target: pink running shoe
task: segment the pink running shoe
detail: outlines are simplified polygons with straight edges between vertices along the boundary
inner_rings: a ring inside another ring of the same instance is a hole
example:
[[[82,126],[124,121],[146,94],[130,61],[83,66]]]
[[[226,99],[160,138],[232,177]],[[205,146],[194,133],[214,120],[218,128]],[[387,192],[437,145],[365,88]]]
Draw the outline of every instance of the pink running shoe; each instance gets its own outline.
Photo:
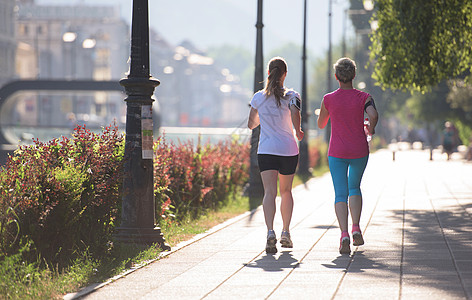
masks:
[[[340,242],[340,246],[339,250],[340,254],[350,254],[350,239],[349,235],[347,231],[343,232],[342,233]]]
[[[353,225],[352,227],[353,245],[355,246],[359,246],[364,244],[364,240],[360,229],[359,225]]]

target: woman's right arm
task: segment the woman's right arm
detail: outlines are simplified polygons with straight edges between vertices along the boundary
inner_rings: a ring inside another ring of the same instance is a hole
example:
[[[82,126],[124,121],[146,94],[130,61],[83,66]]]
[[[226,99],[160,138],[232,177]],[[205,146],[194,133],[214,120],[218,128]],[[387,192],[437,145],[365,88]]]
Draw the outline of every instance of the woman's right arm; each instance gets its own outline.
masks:
[[[248,128],[252,130],[253,129],[257,127],[260,123],[260,119],[259,118],[258,111],[254,108],[252,106],[249,114],[248,123]]]
[[[322,102],[319,115],[318,116],[317,123],[319,128],[322,129],[327,125],[329,118],[329,113],[327,109],[325,108],[324,101],[322,101]]]

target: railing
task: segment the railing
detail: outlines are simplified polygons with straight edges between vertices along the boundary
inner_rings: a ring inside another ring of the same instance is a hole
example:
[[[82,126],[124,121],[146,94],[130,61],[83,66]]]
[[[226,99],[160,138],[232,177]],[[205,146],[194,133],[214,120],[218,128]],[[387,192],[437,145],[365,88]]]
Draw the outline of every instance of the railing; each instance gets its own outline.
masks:
[[[159,134],[164,136],[166,139],[171,141],[175,143],[184,142],[191,140],[196,144],[199,139],[202,144],[207,142],[214,143],[229,138],[237,138],[241,141],[249,141],[251,134],[251,130],[244,128],[216,128],[194,127],[161,127],[159,130]]]

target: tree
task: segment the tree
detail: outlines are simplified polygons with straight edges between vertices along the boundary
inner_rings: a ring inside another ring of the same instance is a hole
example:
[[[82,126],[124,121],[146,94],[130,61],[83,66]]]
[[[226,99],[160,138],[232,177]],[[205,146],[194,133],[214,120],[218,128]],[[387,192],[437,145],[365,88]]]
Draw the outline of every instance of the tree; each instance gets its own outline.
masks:
[[[239,77],[241,85],[247,89],[252,90],[253,86],[254,66],[254,55],[248,50],[244,48],[236,46],[226,44],[224,45],[210,48],[207,52],[208,56],[212,57],[219,66],[228,68],[231,72],[233,74]]]
[[[457,78],[472,70],[472,1],[456,0],[377,0],[376,5],[377,11],[374,16],[378,21],[379,28],[372,34],[371,59],[374,63],[374,71],[373,76],[383,88],[424,91],[445,79]]]
[[[283,57],[286,61],[288,65],[288,75],[285,81],[285,87],[292,88],[300,92],[301,90],[302,61],[302,48],[300,45],[293,43],[287,43],[281,45],[277,48],[270,51],[264,58],[267,63],[272,57],[279,56]],[[310,52],[306,55],[310,58]]]

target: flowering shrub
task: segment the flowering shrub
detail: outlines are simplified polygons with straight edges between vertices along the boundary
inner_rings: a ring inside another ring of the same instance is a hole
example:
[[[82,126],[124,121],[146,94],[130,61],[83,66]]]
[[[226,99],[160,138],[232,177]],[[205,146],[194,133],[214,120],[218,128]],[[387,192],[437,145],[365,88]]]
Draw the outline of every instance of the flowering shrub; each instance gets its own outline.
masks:
[[[27,237],[33,241],[37,251],[46,260],[58,263],[75,251],[87,247],[93,252],[103,249],[110,237],[117,216],[122,185],[122,160],[124,148],[124,141],[116,126],[104,128],[101,134],[95,134],[84,127],[78,126],[73,133],[73,138],[62,137],[45,143],[35,140],[33,145],[21,145],[10,158],[0,174],[0,220],[1,252],[6,254],[16,251],[18,246],[16,235]]]
[[[328,144],[324,141],[323,137],[318,137],[310,142],[308,151],[309,151],[310,164],[310,168],[317,168],[327,163],[327,158]]]
[[[119,225],[123,179],[124,139],[115,125],[104,128],[101,134],[94,133],[84,127],[79,126],[74,130],[72,138],[63,137],[46,142],[35,140],[33,145],[24,145],[19,148],[0,171],[0,257],[18,253],[24,242],[31,242],[30,255],[43,257],[49,263],[61,266],[68,263],[77,254],[86,249],[93,255],[101,255],[106,252],[115,226]],[[210,208],[219,208],[227,198],[228,193],[244,185],[248,178],[249,156],[249,143],[242,144],[230,139],[215,145],[207,144],[202,146],[200,142],[195,146],[191,141],[178,145],[169,144],[160,136],[154,145],[154,190],[158,220],[181,220],[187,217],[197,217]]]
[[[154,163],[155,185],[154,190],[158,211],[163,219],[171,217],[181,219],[186,216],[197,217],[207,209],[220,207],[227,197],[226,196],[230,191],[234,191],[235,187],[244,185],[248,178],[249,156],[249,143],[241,144],[234,140],[222,141],[215,145],[209,144],[202,146],[200,140],[196,146],[190,141],[182,143],[178,146],[172,143],[168,144],[164,137],[160,137],[154,145],[155,159]]]

